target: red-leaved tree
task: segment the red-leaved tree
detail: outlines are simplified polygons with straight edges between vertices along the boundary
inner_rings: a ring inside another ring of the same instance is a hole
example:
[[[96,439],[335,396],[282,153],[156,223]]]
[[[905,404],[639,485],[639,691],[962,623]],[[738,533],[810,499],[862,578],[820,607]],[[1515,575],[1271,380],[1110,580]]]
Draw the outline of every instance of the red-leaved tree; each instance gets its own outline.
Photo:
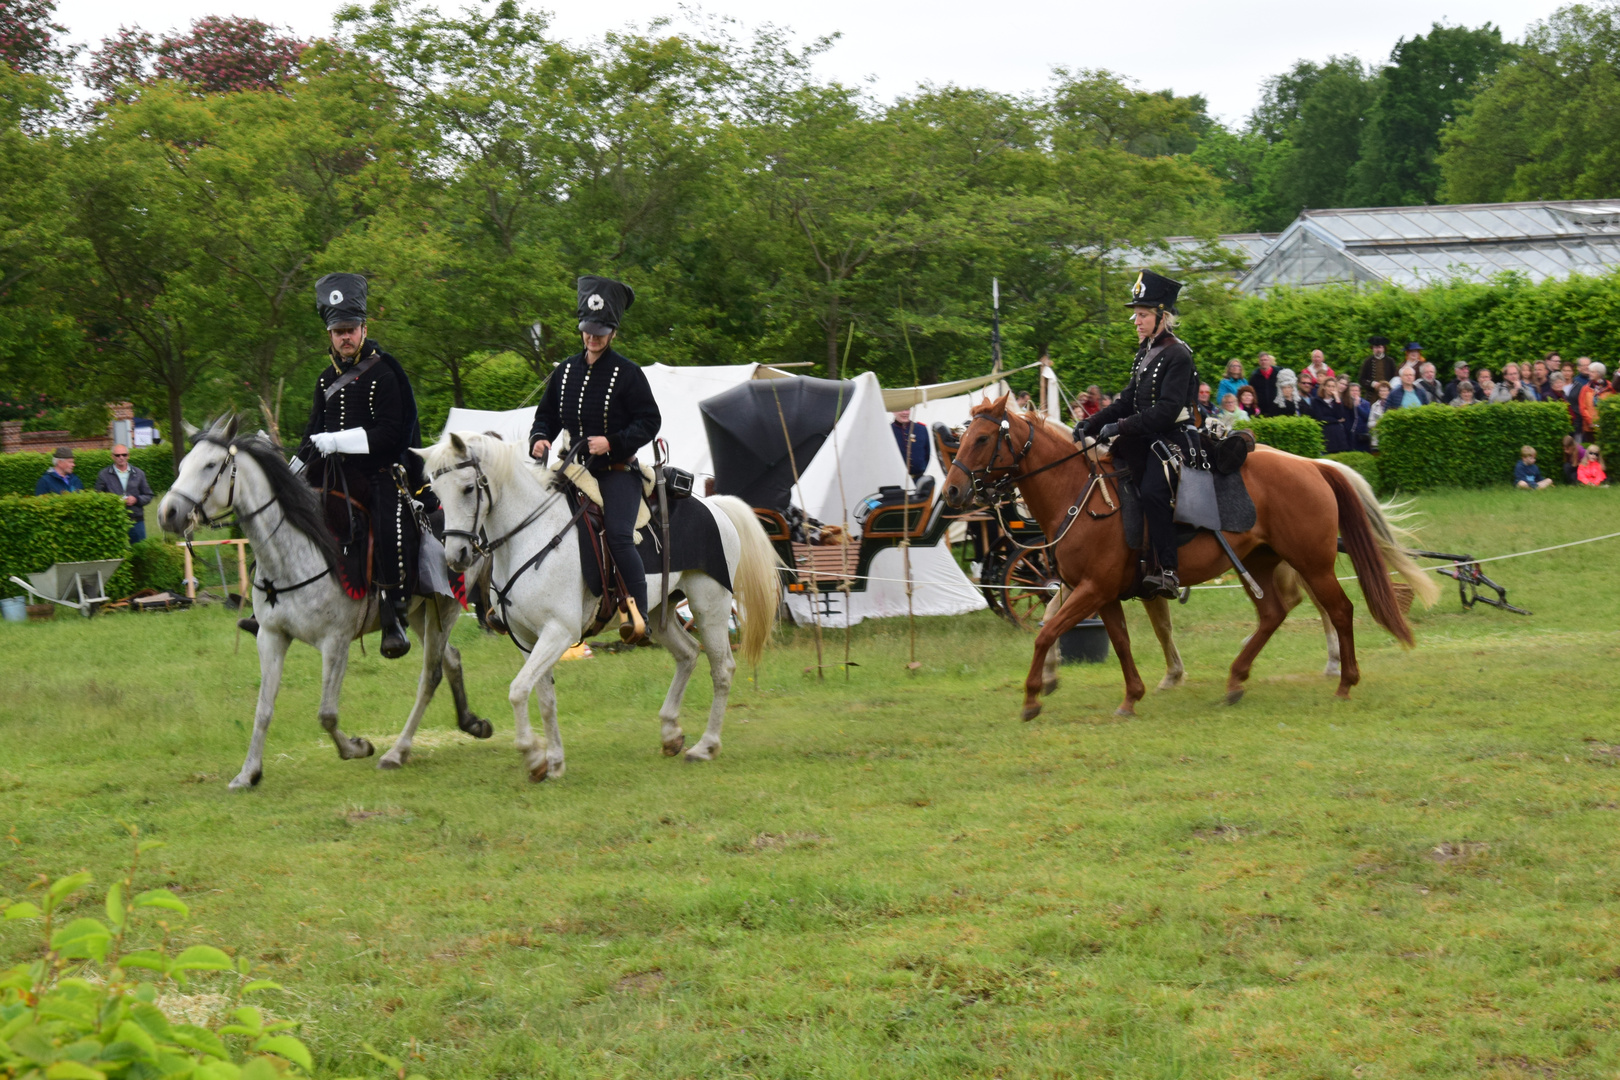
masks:
[[[0,0],[0,61],[22,74],[45,74],[63,71],[71,61],[72,50],[62,45],[59,38],[68,32],[65,27],[52,22],[55,6],[54,0]]]
[[[107,97],[118,96],[122,87],[164,79],[186,84],[200,93],[222,93],[253,90],[275,90],[296,73],[300,56],[310,44],[281,32],[277,27],[252,18],[207,16],[195,20],[188,32],[167,34],[157,39],[138,27],[124,27],[93,53],[86,71],[87,84]]]

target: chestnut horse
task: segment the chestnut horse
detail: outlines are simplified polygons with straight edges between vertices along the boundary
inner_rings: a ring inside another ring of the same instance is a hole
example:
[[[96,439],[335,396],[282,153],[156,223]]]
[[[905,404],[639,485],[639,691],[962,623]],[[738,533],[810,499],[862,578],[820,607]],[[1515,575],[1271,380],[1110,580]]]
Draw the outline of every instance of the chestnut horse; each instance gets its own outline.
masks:
[[[1111,458],[1099,446],[1081,452],[1066,428],[1047,424],[1042,417],[1008,409],[1005,397],[976,407],[945,482],[944,497],[950,507],[964,506],[984,484],[1014,483],[1051,544],[1054,565],[1072,591],[1055,617],[1047,620],[1037,636],[1031,669],[1025,683],[1024,720],[1039,715],[1045,657],[1060,635],[1094,613],[1103,620],[1125,677],[1125,698],[1117,713],[1131,716],[1146,690],[1132,658],[1121,599],[1135,591],[1140,550],[1125,538],[1117,496],[1098,490],[1118,483]],[[1427,600],[1437,588],[1396,542],[1394,530],[1369,492],[1361,492],[1336,463],[1302,458],[1260,445],[1243,464],[1243,478],[1256,509],[1256,525],[1246,533],[1225,535],[1265,595],[1253,597],[1260,623],[1231,666],[1225,700],[1231,705],[1240,700],[1254,660],[1289,611],[1273,576],[1283,562],[1293,568],[1325,613],[1338,636],[1341,658],[1337,696],[1345,698],[1360,679],[1353,638],[1352,605],[1334,574],[1341,534],[1373,618],[1404,645],[1412,645],[1412,634],[1388,577],[1393,568]],[[1213,534],[1202,532],[1180,549],[1180,578],[1191,585],[1217,576],[1232,567]]]

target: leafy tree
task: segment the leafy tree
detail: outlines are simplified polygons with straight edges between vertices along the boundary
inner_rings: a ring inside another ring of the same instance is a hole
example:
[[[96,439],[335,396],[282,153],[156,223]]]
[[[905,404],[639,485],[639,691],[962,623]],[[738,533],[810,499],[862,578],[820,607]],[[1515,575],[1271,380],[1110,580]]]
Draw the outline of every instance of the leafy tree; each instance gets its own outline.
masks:
[[[0,0],[0,63],[19,74],[62,76],[71,64],[76,50],[62,43],[61,37],[68,32],[66,28],[52,21],[56,5],[54,0]]]
[[[1361,157],[1352,170],[1349,197],[1357,205],[1415,205],[1436,202],[1440,186],[1439,154],[1441,129],[1454,120],[1465,103],[1514,51],[1495,26],[1488,23],[1476,29],[1434,25],[1429,34],[1399,40],[1378,77],[1377,97],[1370,109],[1361,147]]]
[[[1620,144],[1620,5],[1609,3],[1595,6],[1573,5],[1531,28],[1517,59],[1505,65],[1444,132],[1439,162],[1442,196],[1450,202],[1477,202],[1611,197],[1620,193],[1620,158],[1613,149]]]

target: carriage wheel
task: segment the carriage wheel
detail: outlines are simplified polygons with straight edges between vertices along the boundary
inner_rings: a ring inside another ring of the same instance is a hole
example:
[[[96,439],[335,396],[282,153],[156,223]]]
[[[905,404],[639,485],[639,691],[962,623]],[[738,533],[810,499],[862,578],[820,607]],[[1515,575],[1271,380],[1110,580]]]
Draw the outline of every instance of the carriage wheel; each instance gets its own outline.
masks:
[[[1007,587],[1003,592],[1002,614],[1016,626],[1033,630],[1043,619],[1047,605],[1056,594],[1061,584],[1044,551],[1017,551],[1006,561],[1001,583]]]
[[[997,587],[1001,582],[1005,561],[1004,541],[987,549],[980,566],[979,579],[981,586],[981,592],[991,611],[1000,616],[1007,617],[1005,606],[1005,590]]]

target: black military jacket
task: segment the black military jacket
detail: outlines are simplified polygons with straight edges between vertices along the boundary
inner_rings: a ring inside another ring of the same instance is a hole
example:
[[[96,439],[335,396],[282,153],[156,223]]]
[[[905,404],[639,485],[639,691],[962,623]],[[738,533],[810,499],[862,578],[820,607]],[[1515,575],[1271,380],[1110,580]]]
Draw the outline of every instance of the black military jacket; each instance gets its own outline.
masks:
[[[1194,413],[1199,383],[1190,348],[1172,333],[1166,331],[1139,347],[1137,363],[1129,383],[1110,405],[1093,415],[1087,422],[1087,434],[1094,434],[1109,422],[1118,422],[1120,435],[1154,438],[1171,432]]]
[[[566,429],[575,443],[590,436],[606,436],[611,447],[605,459],[598,457],[593,465],[616,464],[628,461],[638,448],[655,438],[661,426],[661,415],[644,372],[633,362],[609,348],[594,365],[588,364],[583,352],[571,356],[556,368],[537,407],[530,435],[530,446],[537,440],[552,441]]]
[[[368,337],[354,361],[335,360],[327,365],[319,378],[313,396],[312,411],[296,456],[311,465],[322,458],[309,437],[320,432],[337,432],[358,427],[367,431],[368,454],[343,456],[346,468],[365,473],[384,471],[396,462],[408,464],[406,448],[420,445],[418,413],[409,379],[399,362]],[[379,361],[328,399],[325,392],[344,372],[375,354]]]

